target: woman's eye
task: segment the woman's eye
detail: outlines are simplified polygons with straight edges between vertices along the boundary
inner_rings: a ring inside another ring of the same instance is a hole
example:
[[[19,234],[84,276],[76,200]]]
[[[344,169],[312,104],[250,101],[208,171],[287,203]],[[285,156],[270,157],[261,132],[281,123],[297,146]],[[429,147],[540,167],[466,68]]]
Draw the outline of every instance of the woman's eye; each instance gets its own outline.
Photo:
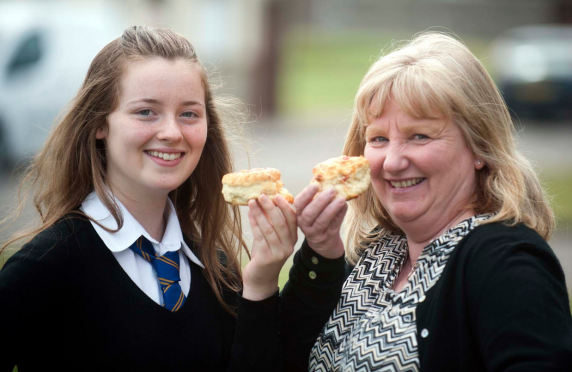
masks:
[[[152,112],[152,111],[148,109],[143,109],[145,110],[141,110],[137,113],[143,116],[150,116]]]
[[[424,140],[429,139],[429,137],[423,134],[415,134],[413,137],[414,139],[419,140]]]
[[[379,137],[373,137],[371,140],[372,143],[381,143],[389,141],[386,139],[388,138],[377,136]]]

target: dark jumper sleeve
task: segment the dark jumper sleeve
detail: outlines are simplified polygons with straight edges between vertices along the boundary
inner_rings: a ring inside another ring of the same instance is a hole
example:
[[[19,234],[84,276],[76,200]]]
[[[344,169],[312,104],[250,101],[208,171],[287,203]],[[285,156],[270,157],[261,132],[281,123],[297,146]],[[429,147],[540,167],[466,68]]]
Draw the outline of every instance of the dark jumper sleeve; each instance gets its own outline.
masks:
[[[282,371],[282,348],[279,331],[278,313],[279,309],[279,296],[277,291],[274,295],[261,301],[249,301],[238,294],[238,307],[234,341],[231,353],[230,365],[228,371],[277,371]]]
[[[468,306],[470,321],[474,326],[476,337],[487,371],[563,371],[572,369],[572,331],[568,298],[563,272],[555,256],[546,244],[537,244],[533,241],[517,241],[497,235],[495,242],[488,239],[482,243],[486,248],[474,253],[467,275]]]
[[[59,319],[65,316],[65,311],[53,304],[63,304],[67,295],[66,271],[67,249],[56,243],[59,237],[44,233],[25,245],[8,260],[0,272],[0,317],[1,321],[0,352],[0,372],[11,372],[15,366],[23,361],[28,348],[34,349],[38,338],[33,336],[39,332],[57,334],[59,325]],[[45,360],[54,359],[53,355],[43,355],[41,351],[35,356]]]
[[[327,259],[314,252],[305,240],[300,250],[295,254],[292,267],[289,274],[289,280],[286,284],[281,294],[280,326],[284,350],[284,371],[307,371],[309,354],[320,333],[333,311],[339,300],[343,284],[351,269],[346,262],[343,256],[337,259]]]

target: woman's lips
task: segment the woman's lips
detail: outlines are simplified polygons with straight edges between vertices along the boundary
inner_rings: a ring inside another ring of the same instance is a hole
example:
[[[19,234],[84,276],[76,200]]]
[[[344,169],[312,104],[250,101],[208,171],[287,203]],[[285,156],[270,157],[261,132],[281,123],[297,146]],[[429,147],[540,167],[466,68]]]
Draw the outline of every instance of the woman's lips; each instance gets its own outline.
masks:
[[[420,178],[416,178],[400,181],[389,181],[393,188],[405,188],[414,186],[422,182],[422,181],[426,179],[422,177]]]

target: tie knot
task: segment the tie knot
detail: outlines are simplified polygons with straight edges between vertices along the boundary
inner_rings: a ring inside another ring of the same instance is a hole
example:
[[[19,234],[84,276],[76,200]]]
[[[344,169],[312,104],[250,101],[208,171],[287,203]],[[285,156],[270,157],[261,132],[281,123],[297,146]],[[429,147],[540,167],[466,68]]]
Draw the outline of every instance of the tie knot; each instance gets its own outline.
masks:
[[[142,236],[129,248],[135,253],[143,258],[152,264],[157,274],[158,280],[161,285],[165,302],[164,306],[170,310],[177,311],[182,305],[186,298],[182,292],[179,282],[180,280],[180,266],[179,251],[170,251],[158,257],[153,246],[145,237]]]

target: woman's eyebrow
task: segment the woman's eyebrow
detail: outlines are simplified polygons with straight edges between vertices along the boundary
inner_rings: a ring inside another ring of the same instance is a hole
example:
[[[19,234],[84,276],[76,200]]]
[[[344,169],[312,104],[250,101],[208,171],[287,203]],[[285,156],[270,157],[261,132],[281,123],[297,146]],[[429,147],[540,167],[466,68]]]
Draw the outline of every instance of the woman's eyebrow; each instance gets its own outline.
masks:
[[[411,133],[419,131],[428,132],[434,135],[441,133],[445,129],[446,125],[442,122],[437,120],[428,119],[425,119],[414,122],[400,125],[400,130],[406,133]]]

